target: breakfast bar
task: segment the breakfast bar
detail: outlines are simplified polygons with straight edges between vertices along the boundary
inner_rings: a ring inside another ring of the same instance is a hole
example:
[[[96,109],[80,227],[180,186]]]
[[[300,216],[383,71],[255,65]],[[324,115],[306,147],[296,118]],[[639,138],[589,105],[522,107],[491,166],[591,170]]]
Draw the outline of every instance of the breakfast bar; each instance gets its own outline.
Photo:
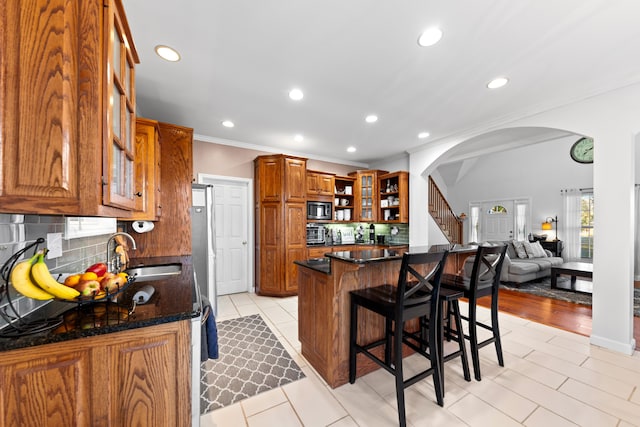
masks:
[[[400,249],[378,249],[334,252],[326,254],[324,259],[317,259],[295,262],[298,266],[298,289],[299,336],[302,354],[332,388],[348,383],[349,365],[349,323],[350,291],[386,284],[397,284],[403,252],[449,251],[457,256],[449,256],[447,268],[451,271],[459,271],[462,264],[454,265],[449,263],[463,263],[467,256],[475,253],[476,246],[457,247],[446,245],[429,247],[415,247]],[[358,342],[373,342],[383,337],[384,329],[384,321],[378,316],[370,312],[363,312],[358,319]],[[360,354],[358,358],[356,376],[361,376],[380,368],[374,362]],[[417,325],[408,324],[408,328],[417,328]]]

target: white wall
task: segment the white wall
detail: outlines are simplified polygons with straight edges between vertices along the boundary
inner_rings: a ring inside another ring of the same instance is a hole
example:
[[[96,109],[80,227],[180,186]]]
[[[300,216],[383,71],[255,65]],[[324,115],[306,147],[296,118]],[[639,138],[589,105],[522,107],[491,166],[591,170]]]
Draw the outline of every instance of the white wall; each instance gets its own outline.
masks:
[[[568,188],[591,188],[593,184],[593,166],[589,164],[580,164],[572,160],[569,155],[569,149],[578,137],[541,143],[479,157],[469,171],[457,182],[447,187],[447,198],[455,212],[469,213],[469,203],[495,200],[531,198],[531,227],[526,232],[542,233],[541,225],[547,217],[557,215],[559,222],[563,222],[563,211],[560,190]]]

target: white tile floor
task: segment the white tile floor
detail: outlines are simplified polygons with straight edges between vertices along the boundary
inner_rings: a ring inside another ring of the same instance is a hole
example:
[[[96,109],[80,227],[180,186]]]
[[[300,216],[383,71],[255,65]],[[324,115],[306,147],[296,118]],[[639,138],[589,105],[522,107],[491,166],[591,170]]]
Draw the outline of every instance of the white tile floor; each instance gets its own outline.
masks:
[[[483,381],[464,382],[458,359],[447,363],[445,374],[446,395],[443,409],[435,403],[433,387],[430,378],[415,384],[405,391],[408,426],[528,426],[532,427],[577,426],[640,426],[640,352],[627,356],[590,346],[588,338],[502,313],[500,318],[506,367],[500,368],[497,364],[493,345],[481,349]],[[396,398],[393,377],[382,369],[360,378],[352,385],[348,384],[335,389],[329,388],[300,354],[300,344],[297,338],[297,297],[277,298],[261,297],[254,294],[238,294],[219,298],[218,321],[256,313],[261,315],[306,374],[306,378],[201,416],[201,427],[320,426],[344,427],[359,426],[397,426]],[[406,361],[407,371],[423,361],[413,355]],[[479,317],[487,318],[489,312],[482,308]]]

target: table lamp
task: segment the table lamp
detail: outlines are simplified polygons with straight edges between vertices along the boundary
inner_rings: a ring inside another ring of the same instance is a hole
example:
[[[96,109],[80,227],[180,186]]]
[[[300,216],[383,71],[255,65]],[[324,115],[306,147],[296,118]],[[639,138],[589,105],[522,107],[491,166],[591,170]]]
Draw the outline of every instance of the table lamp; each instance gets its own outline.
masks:
[[[546,230],[546,231],[554,229],[553,228],[553,223],[558,223],[558,220],[556,215],[554,219],[554,217],[547,217],[543,223],[542,224],[542,230]],[[557,224],[556,226],[555,239],[553,240],[557,241],[558,240],[557,231]]]

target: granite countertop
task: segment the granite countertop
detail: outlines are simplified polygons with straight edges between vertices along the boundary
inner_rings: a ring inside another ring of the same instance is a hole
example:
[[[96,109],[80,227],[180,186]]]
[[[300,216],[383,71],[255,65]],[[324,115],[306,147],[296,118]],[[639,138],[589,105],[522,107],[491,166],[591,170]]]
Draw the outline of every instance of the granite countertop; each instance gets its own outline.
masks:
[[[477,245],[432,245],[430,246],[412,246],[407,248],[392,249],[394,248],[382,249],[363,249],[351,251],[336,251],[325,254],[325,258],[314,258],[307,260],[295,261],[295,264],[315,270],[330,274],[330,260],[337,260],[359,264],[389,261],[401,259],[405,252],[413,253],[430,252],[441,252],[446,250],[457,253],[474,252],[477,250]]]
[[[368,250],[344,251],[334,252],[324,255],[329,258],[352,263],[360,264],[364,263],[388,261],[402,259],[404,251],[389,249],[372,249]]]
[[[387,242],[383,244],[376,243],[362,242],[357,242],[352,243],[343,243],[321,244],[308,244],[307,247],[309,248],[330,247],[351,246],[355,245],[360,246],[378,246],[395,247],[408,246],[408,243],[398,242]]]
[[[331,263],[329,258],[325,257],[326,258],[312,258],[305,260],[300,260],[294,261],[294,264],[301,266],[323,273],[327,274],[331,274]]]
[[[178,263],[182,264],[181,273],[166,280],[148,281],[138,283],[134,281],[129,287],[117,296],[117,302],[111,302],[82,304],[58,301],[53,301],[25,319],[36,321],[43,319],[58,319],[63,323],[49,331],[9,338],[0,338],[0,352],[51,343],[139,328],[197,317],[201,314],[200,296],[193,279],[193,269],[191,255],[181,257],[161,257],[131,260],[129,268],[144,265],[157,265]],[[154,286],[155,292],[147,304],[134,306],[132,299],[136,291],[146,285]],[[108,313],[106,322],[104,315],[97,317],[96,311]]]

